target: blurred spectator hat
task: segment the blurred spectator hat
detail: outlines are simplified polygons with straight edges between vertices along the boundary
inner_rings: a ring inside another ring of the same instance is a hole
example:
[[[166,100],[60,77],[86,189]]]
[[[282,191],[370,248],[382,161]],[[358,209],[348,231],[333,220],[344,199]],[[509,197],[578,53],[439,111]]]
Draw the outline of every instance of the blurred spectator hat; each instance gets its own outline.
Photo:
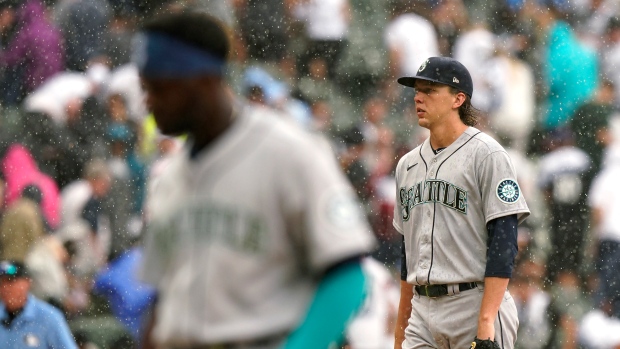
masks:
[[[9,260],[0,261],[0,277],[6,277],[12,279],[25,277],[26,279],[29,275],[27,268],[23,263],[16,261]]]
[[[447,57],[430,57],[421,65],[414,77],[402,77],[397,80],[403,86],[414,87],[415,80],[423,80],[446,85],[453,87],[466,94],[471,98],[473,93],[473,83],[470,73],[464,65],[455,59]]]

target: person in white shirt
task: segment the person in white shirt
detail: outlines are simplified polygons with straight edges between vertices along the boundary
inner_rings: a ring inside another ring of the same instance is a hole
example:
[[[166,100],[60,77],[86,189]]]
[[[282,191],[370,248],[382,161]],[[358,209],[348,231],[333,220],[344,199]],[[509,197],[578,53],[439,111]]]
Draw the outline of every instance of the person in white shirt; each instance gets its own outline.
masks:
[[[488,74],[489,65],[494,55],[496,38],[494,34],[482,25],[477,25],[458,36],[455,42],[453,50],[453,57],[464,64],[470,72],[473,81],[476,94],[472,99],[472,104],[478,109],[485,112],[490,111],[493,105],[494,99],[490,81],[494,78]]]
[[[598,239],[598,251],[596,263],[599,282],[599,289],[595,300],[599,303],[610,302],[611,314],[620,318],[620,277],[618,273],[620,269],[620,226],[619,222],[620,214],[620,188],[617,184],[617,180],[620,176],[620,146],[617,142],[609,147],[604,162],[603,168],[593,181],[588,197],[588,203],[592,210],[592,223]]]
[[[389,53],[389,60],[390,74],[395,77],[406,76],[414,76],[418,69],[427,58],[439,55],[439,49],[436,31],[432,24],[429,20],[418,14],[412,12],[408,12],[408,6],[399,2],[395,5],[394,12],[394,16],[384,31],[384,40]],[[416,10],[421,9],[420,7],[416,6]]]
[[[603,309],[596,308],[587,313],[581,320],[579,327],[579,340],[582,345],[589,349],[617,349],[620,345],[620,319],[610,315]]]
[[[346,45],[351,17],[349,0],[308,0],[300,3],[294,10],[294,16],[299,20],[305,23],[305,33],[310,42],[308,50],[308,60],[319,57],[325,59],[330,77],[334,79],[340,57]]]

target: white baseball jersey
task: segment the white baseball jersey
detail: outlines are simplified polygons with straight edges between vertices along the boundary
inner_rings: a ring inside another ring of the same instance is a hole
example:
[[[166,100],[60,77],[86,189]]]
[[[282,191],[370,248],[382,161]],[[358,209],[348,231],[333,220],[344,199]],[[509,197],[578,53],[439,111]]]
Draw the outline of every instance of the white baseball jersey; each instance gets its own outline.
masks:
[[[456,141],[435,156],[428,139],[401,159],[396,167],[397,195],[394,218],[394,226],[404,237],[406,253],[407,282],[417,285],[461,283],[483,281],[485,273],[488,232],[485,224],[496,218],[517,213],[520,223],[530,214],[516,179],[515,170],[505,150],[493,138],[470,126]]]
[[[338,167],[333,157],[316,144],[314,138],[302,130],[263,113],[257,114],[249,107],[243,107],[230,129],[194,159],[189,158],[189,148],[180,151],[160,176],[147,205],[149,220],[142,273],[144,280],[157,286],[159,293],[154,339],[160,344],[175,346],[244,341],[285,333],[298,325],[305,314],[320,274],[336,263],[372,250],[375,242],[352,188]]]

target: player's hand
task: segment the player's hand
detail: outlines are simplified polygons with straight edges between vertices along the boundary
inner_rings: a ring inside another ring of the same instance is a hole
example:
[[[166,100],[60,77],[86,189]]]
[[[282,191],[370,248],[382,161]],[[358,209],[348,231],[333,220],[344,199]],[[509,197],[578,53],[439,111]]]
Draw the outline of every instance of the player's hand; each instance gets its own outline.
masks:
[[[470,349],[500,349],[498,343],[493,340],[487,339],[483,340],[476,337],[475,337],[474,341],[471,344]]]

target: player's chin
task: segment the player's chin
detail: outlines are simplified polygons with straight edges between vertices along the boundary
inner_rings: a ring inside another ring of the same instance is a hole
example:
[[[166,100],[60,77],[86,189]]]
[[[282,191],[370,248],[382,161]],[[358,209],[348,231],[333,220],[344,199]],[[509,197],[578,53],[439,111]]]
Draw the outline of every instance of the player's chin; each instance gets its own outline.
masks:
[[[178,130],[174,127],[165,123],[159,122],[157,122],[157,126],[159,130],[163,135],[170,136],[176,136],[183,133],[183,132]]]
[[[169,118],[163,117],[159,114],[154,113],[154,117],[157,127],[162,134],[168,136],[174,136],[175,134],[176,128],[174,124],[166,120],[170,120]]]

